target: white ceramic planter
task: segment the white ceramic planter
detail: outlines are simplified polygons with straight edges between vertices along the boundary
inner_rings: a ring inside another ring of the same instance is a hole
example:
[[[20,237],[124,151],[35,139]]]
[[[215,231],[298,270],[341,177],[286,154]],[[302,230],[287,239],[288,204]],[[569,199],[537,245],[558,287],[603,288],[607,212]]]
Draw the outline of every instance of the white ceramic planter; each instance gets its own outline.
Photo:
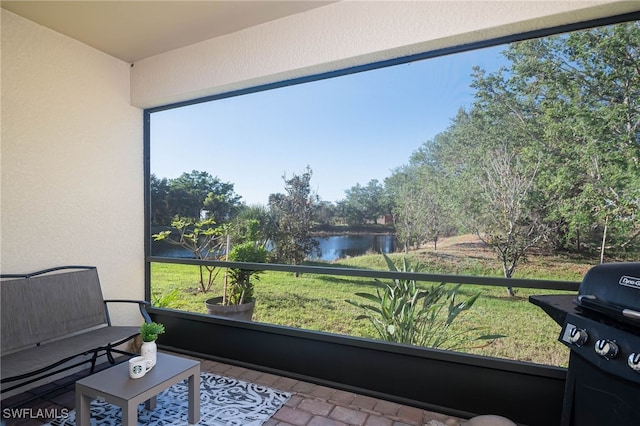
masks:
[[[146,359],[147,363],[147,370],[155,366],[157,359],[157,346],[155,341],[150,342],[143,342],[141,348],[141,355]]]

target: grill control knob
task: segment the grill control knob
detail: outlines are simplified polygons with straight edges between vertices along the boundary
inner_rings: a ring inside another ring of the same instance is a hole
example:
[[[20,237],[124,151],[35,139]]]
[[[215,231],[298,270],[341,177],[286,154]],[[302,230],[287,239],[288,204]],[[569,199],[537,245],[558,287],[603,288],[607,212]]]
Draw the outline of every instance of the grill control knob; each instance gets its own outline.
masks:
[[[578,346],[582,346],[583,345],[587,342],[588,338],[588,334],[586,330],[575,327],[570,332],[569,341],[574,344]]]
[[[618,354],[619,350],[618,345],[614,342],[609,340],[603,339],[599,339],[595,344],[595,350],[597,354],[607,359],[615,358]]]
[[[629,355],[628,359],[628,363],[629,367],[638,372],[640,372],[640,353],[633,353]]]

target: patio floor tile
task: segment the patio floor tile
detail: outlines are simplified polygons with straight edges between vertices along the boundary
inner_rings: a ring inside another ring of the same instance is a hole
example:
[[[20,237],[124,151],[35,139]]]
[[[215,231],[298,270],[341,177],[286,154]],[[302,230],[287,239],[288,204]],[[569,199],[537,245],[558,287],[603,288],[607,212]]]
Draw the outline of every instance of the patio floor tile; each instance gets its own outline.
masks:
[[[367,413],[349,408],[340,406],[336,406],[331,412],[329,416],[330,418],[344,422],[350,425],[364,425],[368,415]]]
[[[377,416],[369,416],[366,421],[365,420],[364,426],[393,426],[394,422],[394,421],[388,418]]]
[[[354,393],[344,391],[340,390],[336,390],[331,396],[329,401],[334,402],[340,405],[349,405],[352,403],[356,396]]]
[[[275,419],[286,422],[298,426],[305,426],[313,416],[311,413],[301,410],[294,408],[289,407],[285,405],[277,411],[273,417]]]
[[[375,406],[378,401],[377,399],[370,397],[362,395],[356,395],[351,405],[365,409],[372,410]]]
[[[316,386],[311,395],[320,398],[326,399],[330,399],[331,397],[336,391],[335,389],[329,388],[325,386]]]
[[[310,395],[314,390],[317,386],[317,385],[311,383],[305,382],[297,382],[291,389],[297,392]]]
[[[298,409],[307,411],[315,415],[327,416],[334,409],[335,405],[329,403],[321,400],[315,399],[307,399],[302,400],[297,407]]]
[[[392,415],[396,415],[401,407],[400,404],[382,400],[378,400],[373,408],[374,411],[384,414]]]
[[[417,425],[421,425],[423,421],[424,415],[424,411],[414,407],[400,406],[396,415],[400,418],[404,418],[409,420],[413,420]]]
[[[201,370],[237,379],[272,387],[292,394],[288,401],[263,426],[421,426],[432,420],[438,420],[447,424],[457,426],[459,420],[444,415],[367,396],[259,371],[208,360],[201,360]],[[73,409],[75,405],[74,382],[77,378],[87,376],[79,374],[57,383],[64,386],[42,399],[35,400],[26,405],[18,405],[27,398],[39,394],[42,388],[2,400],[2,409],[13,406],[34,410],[39,408],[46,409]],[[22,419],[4,419],[6,426],[39,426],[46,422],[44,418],[34,419],[20,418]]]
[[[346,423],[332,419],[320,416],[314,416],[308,424],[307,426],[348,426]]]
[[[272,374],[267,373],[263,373],[258,377],[256,378],[254,382],[258,384],[261,384],[267,386],[273,386],[274,384],[280,377]]]
[[[293,388],[298,384],[297,380],[285,377],[280,377],[279,379],[274,382],[272,386],[280,390],[290,392],[288,391],[293,391]]]

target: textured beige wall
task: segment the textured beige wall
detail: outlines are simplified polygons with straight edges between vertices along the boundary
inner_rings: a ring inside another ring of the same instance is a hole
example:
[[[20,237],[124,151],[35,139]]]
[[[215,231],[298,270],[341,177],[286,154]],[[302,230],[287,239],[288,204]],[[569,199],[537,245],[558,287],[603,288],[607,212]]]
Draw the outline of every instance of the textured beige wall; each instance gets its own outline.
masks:
[[[98,266],[105,297],[144,298],[142,111],[129,105],[129,65],[69,38],[2,9],[1,34],[2,73],[1,118],[1,271],[7,273],[29,272],[48,267],[73,264]],[[134,317],[121,308],[117,314],[124,318]]]
[[[144,292],[142,114],[138,107],[150,107],[236,89],[363,64],[437,48],[456,45],[532,29],[612,15],[638,9],[638,1],[475,1],[369,2],[341,2],[146,59],[133,67],[76,41],[2,10],[1,35],[1,120],[0,267],[3,272],[25,272],[62,264],[87,264],[98,266],[106,297],[141,298]],[[135,317],[123,311],[120,316],[127,321]]]
[[[136,63],[132,71],[132,104],[141,107],[151,107],[252,86],[320,73],[407,55],[516,33],[638,10],[639,1],[598,0],[594,1],[581,0],[539,1],[426,0],[422,1],[345,1],[333,4],[155,56]]]

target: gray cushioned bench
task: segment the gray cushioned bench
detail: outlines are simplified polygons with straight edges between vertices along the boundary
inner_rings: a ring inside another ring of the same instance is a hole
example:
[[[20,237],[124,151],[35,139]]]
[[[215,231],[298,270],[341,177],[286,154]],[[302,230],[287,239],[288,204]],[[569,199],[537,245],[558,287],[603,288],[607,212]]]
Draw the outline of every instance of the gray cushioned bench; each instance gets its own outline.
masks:
[[[126,354],[130,353],[115,348],[139,335],[139,326],[112,326],[107,305],[112,302],[137,303],[144,321],[151,321],[145,309],[149,302],[137,300],[104,300],[96,268],[90,267],[71,266],[50,269],[29,274],[0,274],[1,328],[1,355],[0,362],[2,393],[36,382],[87,363],[91,363],[91,373],[99,357],[106,356],[110,363],[115,363],[113,353]]]

